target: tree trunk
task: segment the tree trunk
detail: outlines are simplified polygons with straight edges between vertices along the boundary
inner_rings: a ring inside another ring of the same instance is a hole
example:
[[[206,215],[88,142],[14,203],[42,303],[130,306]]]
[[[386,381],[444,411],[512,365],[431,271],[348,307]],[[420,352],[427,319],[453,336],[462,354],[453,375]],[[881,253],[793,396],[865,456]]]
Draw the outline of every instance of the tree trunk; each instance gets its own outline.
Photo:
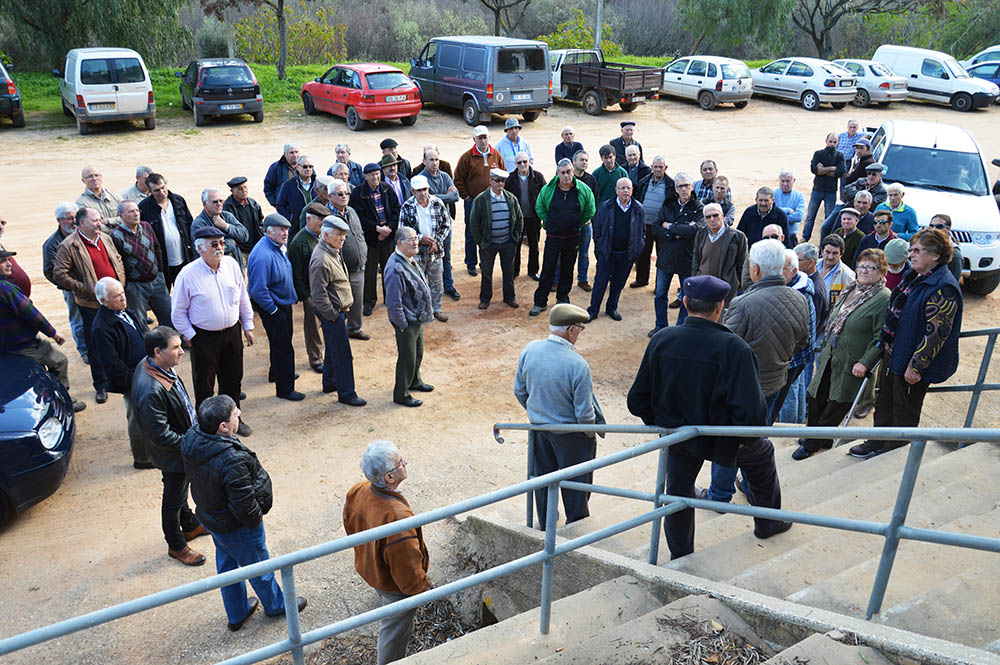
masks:
[[[501,12],[498,8],[494,10],[495,21],[494,36],[501,36]]]
[[[284,9],[284,0],[277,0],[276,6],[277,20],[279,35],[279,56],[277,66],[277,76],[278,80],[284,80],[287,78],[286,69],[288,46],[287,41],[287,24]]]
[[[223,17],[226,34],[227,55],[231,58],[235,56],[235,49],[233,31],[233,24],[234,20],[233,15],[233,8],[227,5],[224,9]]]

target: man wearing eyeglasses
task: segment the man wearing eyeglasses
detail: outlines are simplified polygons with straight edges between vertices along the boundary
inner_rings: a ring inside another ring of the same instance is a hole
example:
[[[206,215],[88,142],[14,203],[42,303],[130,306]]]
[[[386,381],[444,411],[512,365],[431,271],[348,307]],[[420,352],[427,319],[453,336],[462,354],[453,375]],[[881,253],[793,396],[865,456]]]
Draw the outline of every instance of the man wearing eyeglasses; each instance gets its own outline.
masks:
[[[528,251],[527,275],[535,281],[539,281],[539,246],[541,222],[535,209],[539,193],[546,183],[545,177],[531,166],[530,156],[522,151],[516,155],[516,169],[506,180],[504,188],[518,199],[524,219],[524,235],[527,239]],[[521,262],[520,247],[514,255],[514,276],[519,275]]]
[[[284,182],[277,191],[275,207],[279,213],[292,223],[291,231],[294,235],[298,231],[301,212],[307,203],[314,199],[315,173],[314,164],[312,158],[306,155],[300,155],[295,165],[296,176]]]
[[[703,215],[706,226],[698,230],[695,240],[691,272],[691,276],[704,275],[712,275],[721,279],[731,286],[725,302],[727,306],[739,290],[741,282],[741,271],[747,256],[748,248],[746,237],[742,231],[725,224],[722,205],[714,202],[704,206]]]
[[[479,248],[481,279],[479,310],[488,309],[492,296],[492,277],[495,259],[499,257],[502,274],[502,292],[503,302],[513,308],[518,308],[514,287],[514,256],[519,250],[523,229],[523,214],[517,198],[505,188],[508,173],[501,168],[490,170],[490,187],[475,198],[470,210],[471,233]]]

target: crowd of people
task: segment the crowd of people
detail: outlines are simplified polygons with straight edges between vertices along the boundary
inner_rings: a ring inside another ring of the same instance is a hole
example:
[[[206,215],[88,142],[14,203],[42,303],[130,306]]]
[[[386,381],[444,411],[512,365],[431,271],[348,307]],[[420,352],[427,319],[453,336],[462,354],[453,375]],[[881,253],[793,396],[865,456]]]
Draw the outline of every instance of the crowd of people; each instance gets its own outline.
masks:
[[[379,158],[362,166],[343,143],[326,175],[316,175],[316,161],[289,142],[262,180],[270,215],[250,195],[246,175],[203,190],[197,216],[156,170],[142,165],[122,197],[105,188],[99,167],[82,169],[83,194],[55,207],[56,228],[43,247],[44,276],[63,292],[76,350],[89,368],[98,405],[112,392],[123,394],[134,468],[159,468],[163,477],[162,524],[169,556],[189,566],[206,560],[187,543],[201,535],[213,536],[219,572],[267,558],[262,521],[271,504],[270,480],[253,453],[239,440],[253,432],[242,416],[244,348],[255,344],[255,318],[260,320],[268,340],[268,376],[279,398],[298,402],[294,326],[301,320],[309,369],[322,375],[322,390],[347,406],[364,407],[355,382],[353,344],[371,339],[364,328],[381,298],[397,342],[393,403],[412,408],[423,403],[413,395],[435,390],[421,376],[424,325],[449,322],[443,300],[460,301],[453,274],[453,239],[459,199],[463,205],[465,270],[480,281],[478,310],[492,305],[494,266],[500,261],[502,304],[517,309],[522,250],[533,293],[529,317],[549,310],[549,338],[529,344],[518,361],[514,393],[533,423],[603,423],[588,364],[574,346],[582,330],[602,313],[617,322],[624,287],[645,288],[655,265],[650,341],[628,397],[628,409],[646,423],[669,427],[691,424],[767,425],[777,421],[836,427],[845,419],[866,376],[856,416],[875,412],[875,426],[916,426],[928,385],[946,380],[957,368],[962,312],[960,251],[950,240],[950,216],[940,212],[921,230],[900,183],[883,184],[884,168],[872,159],[870,141],[851,120],[845,133],[830,133],[811,159],[812,190],[797,192],[795,172],[783,168],[738,217],[728,179],[711,158],[701,161],[698,177],[670,173],[662,154],[645,162],[633,120],[620,123],[620,135],[598,147],[598,167],[568,126],[554,147],[555,175],[546,179],[518,120],[511,118],[495,146],[485,125],[472,129],[472,145],[451,165],[434,145],[425,145],[417,167],[401,157],[395,139],[381,141]],[[781,506],[771,442],[701,438],[670,449],[667,492],[727,502],[741,489],[756,505]],[[69,388],[66,356],[53,346],[67,341],[31,303],[31,283],[4,237],[0,250],[0,351],[33,357]],[[398,489],[407,466],[391,442],[375,441],[361,463],[368,481],[351,489],[343,517],[349,533],[413,514]],[[426,588],[427,552],[420,531],[356,550],[357,569],[387,603]],[[537,475],[595,457],[596,440],[588,434],[537,433],[533,440]],[[666,538],[674,558],[693,551],[694,523],[689,509],[666,518]],[[230,629],[237,630],[257,607],[242,584],[222,589]],[[399,658],[412,625],[384,624],[378,662]],[[267,616],[284,614],[283,599],[272,575],[251,580]],[[588,516],[586,492],[563,491],[567,522]],[[873,439],[849,448],[851,456],[869,458],[897,445]],[[805,439],[792,454],[799,461],[832,446],[829,440]],[[791,525],[759,519],[754,533],[766,539]],[[175,371],[187,349],[191,353],[192,393]],[[711,487],[693,486],[704,459],[713,462]],[[542,492],[537,500],[540,524],[545,524],[546,502]],[[585,308],[570,304],[575,282]],[[818,245],[810,243],[823,204]]]

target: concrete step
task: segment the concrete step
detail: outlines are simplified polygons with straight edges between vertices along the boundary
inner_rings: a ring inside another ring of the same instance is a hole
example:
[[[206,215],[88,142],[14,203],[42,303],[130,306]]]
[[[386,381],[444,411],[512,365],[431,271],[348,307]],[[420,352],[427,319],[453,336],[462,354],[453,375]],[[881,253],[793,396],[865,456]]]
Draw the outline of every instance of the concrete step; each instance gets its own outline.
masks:
[[[696,540],[698,548],[694,553],[669,563],[669,567],[710,579],[725,580],[794,548],[802,546],[818,538],[824,538],[835,546],[839,534],[817,527],[796,525],[786,534],[764,541],[754,538],[749,518],[732,518],[742,520],[746,526],[732,535],[733,531],[727,527],[722,534],[711,530]],[[814,513],[869,520],[872,515],[891,509],[897,493],[907,448],[901,448],[835,473],[840,490],[832,499],[821,502],[809,501],[804,498],[794,501],[783,501],[783,507]],[[951,453],[942,455],[923,464],[916,483],[913,502],[920,503],[923,495],[962,478],[984,466],[995,465],[1000,455],[1000,447],[979,444]],[[927,526],[928,521],[920,519],[920,509],[913,509],[911,524]],[[824,477],[801,487],[807,492],[810,485],[823,486],[829,484],[830,478]],[[883,471],[880,477],[868,478],[873,462]],[[890,455],[896,456],[898,463],[894,465],[879,461]],[[837,490],[828,487],[825,491],[833,493]],[[706,547],[706,541],[715,543]]]
[[[624,576],[594,586],[580,593],[555,601],[552,606],[550,634],[542,636],[539,632],[539,609],[535,608],[432,649],[413,655],[400,662],[412,665],[522,663],[534,662],[574,645],[662,606],[661,602],[650,593],[634,577]]]
[[[764,665],[796,665],[801,663],[811,665],[890,665],[890,661],[880,653],[867,646],[845,644],[825,635],[816,633],[782,651],[772,658],[765,661]]]

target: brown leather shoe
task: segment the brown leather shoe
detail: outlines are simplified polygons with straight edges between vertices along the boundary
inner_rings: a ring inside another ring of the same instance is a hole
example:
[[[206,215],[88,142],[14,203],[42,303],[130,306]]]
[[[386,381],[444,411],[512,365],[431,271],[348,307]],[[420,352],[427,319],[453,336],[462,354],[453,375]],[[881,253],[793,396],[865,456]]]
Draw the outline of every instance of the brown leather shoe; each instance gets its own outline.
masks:
[[[182,532],[186,541],[190,541],[200,536],[209,535],[209,533],[203,526],[199,524],[194,530]]]
[[[348,333],[348,337],[352,339],[362,340],[363,341],[370,340],[370,335],[360,330]]]
[[[185,565],[192,566],[202,566],[206,561],[206,557],[187,546],[185,546],[183,550],[177,551],[168,549],[168,555]]]

